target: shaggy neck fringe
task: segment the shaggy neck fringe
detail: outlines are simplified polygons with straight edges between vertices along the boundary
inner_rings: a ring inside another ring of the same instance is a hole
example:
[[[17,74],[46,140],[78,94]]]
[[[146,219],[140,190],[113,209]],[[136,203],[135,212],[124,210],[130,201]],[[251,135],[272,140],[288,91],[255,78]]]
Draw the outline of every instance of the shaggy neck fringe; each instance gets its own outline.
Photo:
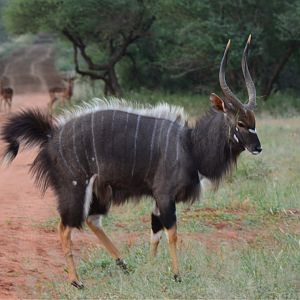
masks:
[[[182,107],[170,105],[166,103],[160,103],[154,106],[149,105],[145,105],[139,104],[135,102],[128,102],[122,99],[113,98],[107,99],[103,99],[95,98],[89,103],[85,103],[82,105],[69,110],[65,110],[63,115],[57,118],[58,124],[62,126],[72,119],[94,112],[100,111],[111,110],[116,110],[130,113],[145,116],[170,120],[170,121],[175,122],[182,126],[186,124],[188,119],[188,115],[184,111]]]
[[[232,143],[230,135],[230,126],[224,114],[212,110],[197,122],[195,127],[192,131],[191,135],[192,145],[192,151],[198,170],[201,174],[214,182],[216,189],[226,173],[230,172],[235,165],[236,167],[236,162],[238,155],[244,150],[240,147]]]

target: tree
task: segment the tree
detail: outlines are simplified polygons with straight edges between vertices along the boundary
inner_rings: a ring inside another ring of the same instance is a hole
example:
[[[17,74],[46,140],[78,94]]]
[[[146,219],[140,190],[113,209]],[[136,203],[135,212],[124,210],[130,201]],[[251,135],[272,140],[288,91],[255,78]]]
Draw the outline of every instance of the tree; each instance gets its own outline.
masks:
[[[117,64],[126,56],[130,54],[130,46],[142,37],[146,36],[155,18],[149,12],[146,6],[142,0],[118,0],[114,1],[106,0],[87,0],[83,1],[71,0],[47,0],[43,1],[35,0],[10,0],[5,12],[5,18],[8,29],[15,34],[27,33],[28,32],[35,33],[41,30],[51,32],[67,39],[72,43],[74,51],[74,62],[76,72],[84,76],[88,76],[92,79],[99,79],[105,82],[104,92],[106,94],[121,96],[122,92],[115,69]]]
[[[259,93],[266,99],[278,84],[280,77],[291,58],[299,49],[299,36],[300,32],[299,23],[300,16],[299,1],[295,0],[286,2],[279,0],[268,1],[264,0],[225,0],[221,1],[215,0],[158,0],[156,4],[156,21],[152,28],[154,38],[152,48],[155,49],[156,57],[151,53],[148,60],[151,68],[156,67],[156,74],[161,74],[160,84],[167,87],[187,89],[195,91],[209,92],[218,86],[218,70],[221,57],[228,39],[232,39],[227,77],[230,84],[235,90],[240,90],[244,83],[241,71],[241,54],[247,38],[251,32],[253,39],[249,61],[250,70],[253,75]],[[147,53],[146,49],[139,49],[139,53]]]

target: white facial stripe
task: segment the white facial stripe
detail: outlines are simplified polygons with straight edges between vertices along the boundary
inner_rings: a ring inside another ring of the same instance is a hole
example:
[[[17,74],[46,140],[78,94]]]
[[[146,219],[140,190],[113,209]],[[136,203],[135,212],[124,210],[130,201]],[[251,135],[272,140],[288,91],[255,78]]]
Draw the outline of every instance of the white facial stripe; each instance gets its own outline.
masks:
[[[237,143],[239,142],[239,140],[235,134],[233,136]]]
[[[257,134],[256,128],[252,129],[248,129],[249,132],[255,134]]]

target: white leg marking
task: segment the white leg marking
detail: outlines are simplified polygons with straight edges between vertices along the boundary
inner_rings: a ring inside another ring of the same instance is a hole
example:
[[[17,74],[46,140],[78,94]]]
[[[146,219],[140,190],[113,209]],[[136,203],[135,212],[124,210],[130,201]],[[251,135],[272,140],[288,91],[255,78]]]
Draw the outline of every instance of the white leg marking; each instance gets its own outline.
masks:
[[[95,226],[100,229],[101,227],[102,229],[102,215],[98,214],[96,215],[91,215],[87,218],[89,222],[90,222]]]
[[[162,236],[163,230],[161,230],[155,233],[153,233],[152,229],[151,231],[151,235],[150,239],[151,243],[159,242]]]
[[[152,212],[154,214],[152,215],[159,216],[160,216],[160,212],[157,206],[155,204],[155,206]]]
[[[255,134],[257,134],[256,128],[252,129],[248,129],[249,132]]]
[[[93,184],[97,176],[97,174],[95,174],[90,178],[89,183],[86,188],[85,194],[84,205],[83,214],[83,218],[85,219],[87,218],[89,213],[90,207],[92,200],[93,188]]]
[[[165,235],[168,243],[169,243],[169,239],[168,230],[166,229],[164,229]]]
[[[138,115],[137,120],[136,130],[135,133],[134,148],[134,157],[132,170],[133,171],[131,172],[133,177],[134,173],[136,162],[136,155],[137,145],[138,133],[139,129],[140,117],[142,116]]]

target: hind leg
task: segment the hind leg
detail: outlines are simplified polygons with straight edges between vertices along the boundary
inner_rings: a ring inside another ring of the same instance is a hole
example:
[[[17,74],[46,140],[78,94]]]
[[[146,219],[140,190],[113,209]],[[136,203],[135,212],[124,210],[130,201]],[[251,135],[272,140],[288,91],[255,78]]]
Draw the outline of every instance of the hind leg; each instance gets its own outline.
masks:
[[[98,238],[103,245],[111,256],[115,259],[117,265],[121,267],[124,271],[127,271],[127,267],[126,264],[121,257],[119,250],[118,250],[103,230],[101,224],[101,218],[102,216],[98,214],[93,214],[95,215],[91,215],[87,218],[86,222],[89,227],[94,233]]]
[[[72,250],[72,246],[71,235],[72,227],[66,226],[61,222],[59,223],[58,229],[62,247],[66,260],[68,273],[68,277],[71,284],[77,288],[82,288],[84,287],[82,283],[82,282],[79,281],[73,257]]]
[[[163,230],[163,226],[160,220],[159,214],[159,210],[156,205],[152,212],[151,217],[151,229],[150,248],[150,253],[152,258],[156,256],[157,252],[157,249],[162,236]]]

